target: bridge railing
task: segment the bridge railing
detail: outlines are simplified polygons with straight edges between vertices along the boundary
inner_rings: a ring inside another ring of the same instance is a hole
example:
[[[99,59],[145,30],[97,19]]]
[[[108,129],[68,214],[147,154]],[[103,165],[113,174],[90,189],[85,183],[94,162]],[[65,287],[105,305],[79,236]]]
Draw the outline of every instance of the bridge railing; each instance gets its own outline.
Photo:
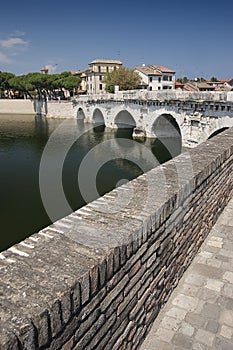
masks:
[[[189,92],[177,90],[161,91],[134,90],[127,91],[120,91],[114,94],[108,93],[99,94],[83,95],[78,95],[72,100],[75,102],[86,102],[90,101],[111,100],[117,101],[122,100],[130,100],[134,99],[139,100],[156,100],[165,101],[169,100],[192,101],[202,101],[225,102],[233,102],[233,91],[228,92],[224,91],[204,92]]]

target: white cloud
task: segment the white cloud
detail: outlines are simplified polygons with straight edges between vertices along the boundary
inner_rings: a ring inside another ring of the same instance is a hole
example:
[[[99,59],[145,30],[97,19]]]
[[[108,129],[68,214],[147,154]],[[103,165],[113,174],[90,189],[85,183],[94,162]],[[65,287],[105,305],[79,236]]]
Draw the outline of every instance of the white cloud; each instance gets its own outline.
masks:
[[[9,36],[12,37],[16,37],[23,36],[27,33],[17,30],[16,31],[10,34]]]
[[[0,62],[3,63],[11,63],[11,60],[4,54],[0,52]]]
[[[16,37],[7,39],[3,40],[0,40],[0,46],[3,48],[9,49],[17,47],[23,47],[27,45],[28,43],[28,42],[20,38]]]

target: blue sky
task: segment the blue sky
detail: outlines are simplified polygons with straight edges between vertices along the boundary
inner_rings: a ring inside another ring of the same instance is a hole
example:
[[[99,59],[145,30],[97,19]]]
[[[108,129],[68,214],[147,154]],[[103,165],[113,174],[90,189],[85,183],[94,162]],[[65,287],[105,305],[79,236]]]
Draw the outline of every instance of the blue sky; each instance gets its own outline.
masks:
[[[0,71],[12,72],[17,75],[39,71],[42,66],[48,66],[50,73],[59,73],[72,70],[85,69],[92,60],[100,58],[111,59],[120,59],[125,67],[133,68],[137,65],[146,64],[161,64],[175,70],[177,77],[186,76],[190,78],[202,76],[207,79],[213,76],[220,78],[233,78],[233,0],[210,1],[170,0],[165,1],[149,0],[140,1],[120,0],[113,2],[104,0],[94,1],[43,1],[17,1],[13,0],[2,2],[0,10]]]

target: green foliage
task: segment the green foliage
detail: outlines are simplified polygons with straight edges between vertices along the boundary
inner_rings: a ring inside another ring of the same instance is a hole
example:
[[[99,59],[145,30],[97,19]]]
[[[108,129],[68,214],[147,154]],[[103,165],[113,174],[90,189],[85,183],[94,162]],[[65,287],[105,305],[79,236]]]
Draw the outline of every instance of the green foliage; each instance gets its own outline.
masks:
[[[189,80],[186,76],[182,78],[178,78],[177,81],[183,84],[186,84]]]
[[[78,86],[81,82],[81,78],[77,77],[78,76],[74,76],[69,72],[64,72],[62,73],[61,73],[56,81],[58,87],[68,89],[66,90],[71,90],[78,87]]]
[[[43,96],[55,96],[59,93],[63,92],[61,89],[72,90],[78,87],[81,81],[79,77],[74,76],[69,72],[64,72],[60,74],[43,74],[36,72],[29,73],[25,75],[16,76],[13,74],[4,72],[0,72],[0,91],[11,90],[20,92],[21,94],[25,94],[33,98],[35,97],[40,98]]]
[[[215,77],[211,77],[210,81],[211,79],[211,82],[217,82],[219,80]]]
[[[1,92],[0,94],[3,95],[4,91],[9,91],[10,89],[10,87],[9,80],[14,77],[14,74],[6,72],[0,72],[0,92]]]
[[[104,84],[105,82],[105,88],[107,92],[113,93],[114,92],[114,88],[117,84],[118,85],[120,90],[129,90],[136,89],[140,85],[141,79],[138,73],[133,70],[135,69],[127,69],[129,68],[120,67],[120,68],[109,73],[104,77],[103,82]]]
[[[205,82],[206,80],[206,79],[202,77],[198,77],[193,80],[196,82]]]

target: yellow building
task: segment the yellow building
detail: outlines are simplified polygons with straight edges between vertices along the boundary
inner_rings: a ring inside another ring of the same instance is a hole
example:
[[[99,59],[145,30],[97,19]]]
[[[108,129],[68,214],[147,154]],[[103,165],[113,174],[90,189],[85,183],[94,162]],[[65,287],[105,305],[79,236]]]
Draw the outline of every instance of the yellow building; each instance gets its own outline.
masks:
[[[84,70],[76,72],[77,75],[79,75],[82,81],[80,86],[81,88],[80,93],[85,92],[88,94],[98,94],[105,93],[105,84],[103,83],[103,79],[106,74],[112,72],[112,71],[117,69],[122,66],[122,62],[119,60],[97,59],[89,63],[89,69]]]

